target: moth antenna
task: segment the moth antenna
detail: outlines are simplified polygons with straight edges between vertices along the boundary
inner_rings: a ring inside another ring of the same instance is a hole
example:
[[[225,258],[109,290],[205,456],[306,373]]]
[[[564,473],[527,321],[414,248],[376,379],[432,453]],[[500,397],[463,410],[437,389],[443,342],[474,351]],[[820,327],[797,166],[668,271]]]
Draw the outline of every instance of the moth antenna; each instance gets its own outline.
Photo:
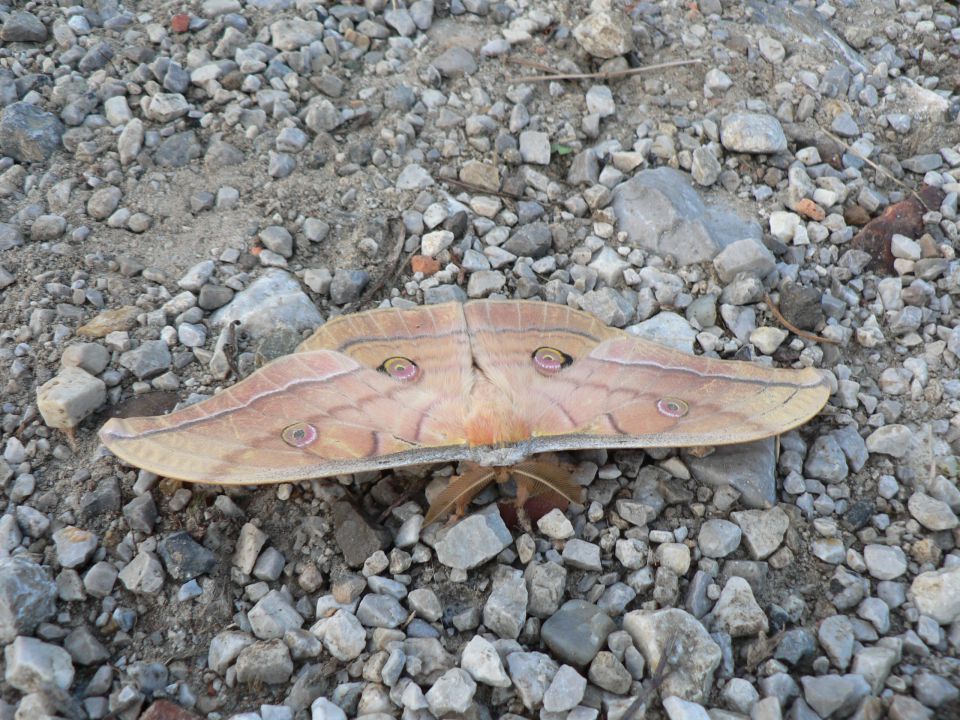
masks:
[[[496,468],[478,467],[471,469],[456,477],[452,478],[449,484],[440,493],[431,504],[423,523],[424,527],[430,524],[440,516],[456,506],[466,507],[470,500],[493,480],[496,475]]]
[[[543,488],[560,496],[572,503],[580,504],[582,500],[582,489],[572,478],[569,472],[557,465],[535,461],[527,461],[514,466],[511,471],[514,475],[518,476],[518,487],[524,479],[529,487],[532,480],[531,494],[540,494]]]

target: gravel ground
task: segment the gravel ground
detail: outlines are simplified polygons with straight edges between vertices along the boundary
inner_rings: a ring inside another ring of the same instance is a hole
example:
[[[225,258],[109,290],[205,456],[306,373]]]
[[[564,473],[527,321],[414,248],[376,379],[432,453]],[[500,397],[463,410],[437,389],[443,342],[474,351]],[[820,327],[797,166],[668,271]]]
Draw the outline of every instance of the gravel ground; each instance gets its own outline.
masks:
[[[918,0],[618,2],[563,0],[369,0],[340,5],[322,0],[51,0],[0,2],[0,643],[3,647],[0,718],[314,720],[342,718],[668,718],[672,720],[960,718],[960,378],[960,271],[957,202],[960,185],[960,21],[956,4]],[[231,358],[242,375],[291,348],[326,318],[352,310],[482,297],[538,298],[588,310],[605,322],[695,353],[831,371],[836,389],[822,416],[775,442],[723,448],[705,457],[674,451],[573,453],[568,458],[586,492],[585,505],[547,513],[529,534],[500,517],[495,489],[480,494],[466,519],[449,528],[421,526],[428,500],[454,470],[451,466],[251,489],[184,486],[120,465],[98,447],[96,431],[109,415],[156,414],[232,383]]]

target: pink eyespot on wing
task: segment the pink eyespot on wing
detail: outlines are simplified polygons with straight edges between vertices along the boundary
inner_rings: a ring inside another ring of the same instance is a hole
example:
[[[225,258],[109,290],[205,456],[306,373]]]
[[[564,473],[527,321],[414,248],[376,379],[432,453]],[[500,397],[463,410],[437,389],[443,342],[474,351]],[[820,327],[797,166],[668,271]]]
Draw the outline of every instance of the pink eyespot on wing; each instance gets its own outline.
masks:
[[[662,415],[673,418],[680,418],[687,414],[689,410],[689,406],[685,401],[675,398],[660,398],[656,404],[656,408]]]
[[[378,370],[401,382],[411,382],[419,378],[420,372],[419,366],[413,361],[404,357],[397,356],[386,359],[379,367]]]
[[[281,434],[283,441],[289,445],[296,448],[301,448],[306,447],[315,442],[318,437],[318,430],[312,425],[305,422],[298,422],[284,428]]]
[[[534,366],[538,372],[544,375],[553,375],[558,373],[573,362],[573,358],[567,354],[555,348],[548,347],[544,346],[536,349],[531,356]]]

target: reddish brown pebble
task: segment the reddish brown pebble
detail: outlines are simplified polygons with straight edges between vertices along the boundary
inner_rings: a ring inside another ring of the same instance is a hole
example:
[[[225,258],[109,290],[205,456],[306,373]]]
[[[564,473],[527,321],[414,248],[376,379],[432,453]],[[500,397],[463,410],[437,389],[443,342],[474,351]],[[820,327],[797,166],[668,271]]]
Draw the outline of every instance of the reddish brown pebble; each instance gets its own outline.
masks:
[[[200,716],[186,710],[166,700],[157,700],[140,716],[140,720],[201,720]]]
[[[411,260],[411,268],[414,273],[420,272],[426,277],[431,276],[440,270],[440,262],[434,258],[422,255],[414,255]]]
[[[885,272],[891,275],[894,271],[891,245],[892,235],[897,234],[904,235],[910,238],[916,238],[924,231],[923,215],[930,209],[939,208],[945,196],[943,190],[937,187],[923,185],[918,192],[919,199],[911,195],[905,199],[887,207],[880,216],[873,218],[853,239],[851,244],[853,248],[867,252],[873,259],[866,268],[878,272]]]
[[[171,19],[171,29],[177,33],[184,33],[189,30],[190,22],[190,15],[185,13],[181,13],[173,16]]]
[[[820,221],[824,219],[826,214],[824,210],[816,203],[808,198],[804,198],[797,203],[794,209],[800,215],[815,221]]]

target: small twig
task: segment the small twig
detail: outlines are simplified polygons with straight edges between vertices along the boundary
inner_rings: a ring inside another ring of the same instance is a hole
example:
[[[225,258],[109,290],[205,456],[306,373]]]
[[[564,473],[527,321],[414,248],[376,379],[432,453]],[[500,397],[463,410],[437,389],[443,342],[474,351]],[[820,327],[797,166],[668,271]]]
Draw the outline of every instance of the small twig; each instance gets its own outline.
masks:
[[[840,344],[839,340],[818,335],[802,330],[786,319],[779,309],[773,302],[769,294],[765,293],[764,298],[765,302],[772,313],[778,321],[790,331],[799,336],[812,341],[831,344]]]
[[[623,70],[610,71],[591,73],[565,74],[555,74],[536,76],[529,76],[507,79],[507,83],[514,84],[526,82],[535,82],[561,80],[610,79],[626,77],[647,72],[673,67],[696,64],[700,64],[704,61],[698,59],[690,59],[673,61]]]
[[[502,198],[516,201],[520,201],[524,197],[511,193],[498,190],[493,190],[471,183],[447,177],[437,178],[441,182],[447,183],[475,193],[490,195],[494,195]]]
[[[935,210],[927,205],[918,192],[897,178],[886,168],[871,160],[851,145],[846,142],[831,131],[821,127],[820,130],[830,138],[839,144],[846,150],[870,166],[877,172],[888,178],[915,198],[925,208],[929,211]]]
[[[400,260],[406,240],[406,233],[405,226],[399,221],[400,228],[397,236],[397,240],[392,251],[386,262],[386,268],[376,281],[366,290],[359,300],[347,307],[344,311],[351,312],[358,307],[361,307],[371,300],[383,287],[396,278],[409,261],[413,253],[409,253],[402,263]]]
[[[546,64],[526,59],[510,56],[506,59],[515,64],[543,71],[543,72],[555,75],[559,75],[563,72]]]

